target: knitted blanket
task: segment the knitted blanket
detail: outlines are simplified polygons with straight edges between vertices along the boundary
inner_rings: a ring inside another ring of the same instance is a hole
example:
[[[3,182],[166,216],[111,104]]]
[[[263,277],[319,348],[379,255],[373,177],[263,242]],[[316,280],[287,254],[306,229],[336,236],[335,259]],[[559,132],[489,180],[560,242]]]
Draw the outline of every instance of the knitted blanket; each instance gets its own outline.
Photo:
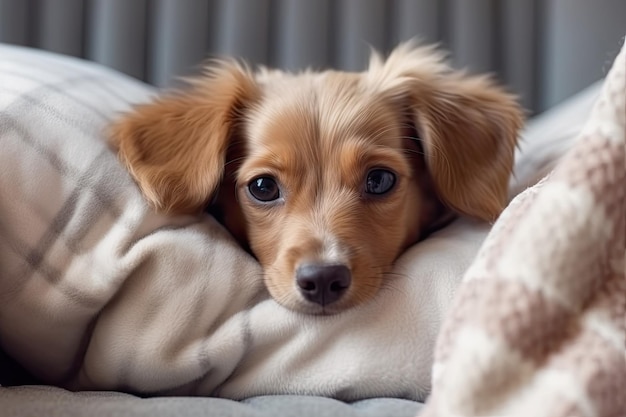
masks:
[[[514,199],[495,225],[465,276],[438,339],[433,370],[433,392],[422,416],[616,416],[626,416],[626,355],[625,192],[626,176],[625,139],[626,53],[623,47],[604,83],[601,94],[574,148],[563,158],[550,176]]]

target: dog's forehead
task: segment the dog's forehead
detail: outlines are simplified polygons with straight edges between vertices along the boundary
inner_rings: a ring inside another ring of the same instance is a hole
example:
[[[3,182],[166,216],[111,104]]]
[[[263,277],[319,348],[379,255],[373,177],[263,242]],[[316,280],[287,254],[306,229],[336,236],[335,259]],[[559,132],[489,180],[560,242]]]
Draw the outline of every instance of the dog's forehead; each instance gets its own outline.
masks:
[[[294,144],[303,143],[319,143],[331,146],[342,143],[351,138],[360,138],[372,136],[369,140],[384,139],[384,132],[394,134],[398,118],[389,102],[368,88],[365,77],[358,73],[352,73],[328,71],[320,73],[283,74],[265,79],[261,85],[262,93],[260,101],[248,112],[246,127],[248,140],[263,147],[288,141]]]

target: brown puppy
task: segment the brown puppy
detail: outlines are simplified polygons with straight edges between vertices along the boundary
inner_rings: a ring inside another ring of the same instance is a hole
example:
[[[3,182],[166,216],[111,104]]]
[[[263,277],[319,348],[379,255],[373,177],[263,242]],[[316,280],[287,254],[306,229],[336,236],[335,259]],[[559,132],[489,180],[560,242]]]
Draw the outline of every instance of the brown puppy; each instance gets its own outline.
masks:
[[[263,265],[267,287],[274,299],[288,308],[312,314],[336,313],[371,298],[377,292],[396,258],[403,250],[449,220],[457,213],[492,222],[504,207],[522,113],[514,99],[485,77],[468,76],[451,70],[433,47],[416,47],[409,43],[397,47],[385,61],[374,53],[367,71],[359,73],[308,71],[296,74],[261,69],[257,74],[232,61],[219,61],[193,82],[190,90],[165,96],[126,115],[113,127],[112,140],[147,199],[158,209],[176,213],[198,213],[210,205],[213,213]]]

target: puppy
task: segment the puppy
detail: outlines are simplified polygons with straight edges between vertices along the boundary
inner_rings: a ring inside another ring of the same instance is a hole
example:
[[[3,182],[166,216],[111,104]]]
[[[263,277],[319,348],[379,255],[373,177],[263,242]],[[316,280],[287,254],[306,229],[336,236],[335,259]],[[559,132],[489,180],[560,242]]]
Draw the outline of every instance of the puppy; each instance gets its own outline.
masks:
[[[483,76],[471,76],[451,70],[438,50],[409,43],[398,46],[385,61],[374,52],[366,72],[306,71],[295,74],[261,68],[256,74],[241,64],[226,60],[215,62],[184,91],[168,94],[125,115],[112,127],[112,142],[148,201],[158,209],[173,213],[198,213],[207,208],[262,264],[266,286],[275,300],[289,309],[311,314],[335,314],[369,299],[380,289],[396,258],[406,249],[459,214],[493,222],[506,204],[507,190],[522,113],[514,98]]]

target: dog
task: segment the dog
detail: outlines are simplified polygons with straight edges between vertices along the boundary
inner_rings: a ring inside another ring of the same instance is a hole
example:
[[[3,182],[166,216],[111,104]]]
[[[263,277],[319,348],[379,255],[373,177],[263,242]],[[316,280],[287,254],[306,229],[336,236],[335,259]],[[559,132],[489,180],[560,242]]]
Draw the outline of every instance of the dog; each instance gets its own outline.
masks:
[[[111,141],[145,197],[156,209],[171,213],[200,213],[207,208],[262,265],[266,287],[273,298],[288,309],[307,314],[336,314],[371,299],[389,279],[392,265],[401,252],[460,215],[491,222],[497,218],[505,205],[518,135],[524,116],[515,98],[487,76],[469,75],[451,68],[438,48],[408,42],[400,45],[385,59],[373,51],[368,69],[362,72],[320,71],[286,72],[261,68],[255,71],[234,60],[218,60],[207,66],[203,74],[189,81],[188,88],[166,94],[125,114],[111,127]]]

